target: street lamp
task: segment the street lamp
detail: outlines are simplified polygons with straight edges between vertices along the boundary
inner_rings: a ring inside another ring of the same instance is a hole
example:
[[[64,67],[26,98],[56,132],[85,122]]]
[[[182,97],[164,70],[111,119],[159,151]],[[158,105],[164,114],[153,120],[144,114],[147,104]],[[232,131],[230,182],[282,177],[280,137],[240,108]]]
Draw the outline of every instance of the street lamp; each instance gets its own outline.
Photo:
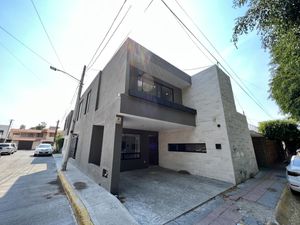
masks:
[[[65,74],[78,81],[78,82],[82,82],[80,80],[68,73],[53,66],[50,66],[51,71],[52,70],[61,72]]]
[[[79,81],[77,78],[66,72],[56,68],[52,66],[50,66],[50,69],[61,72],[71,77],[79,82],[79,86],[77,96],[77,98],[74,111],[73,112],[70,128],[68,136],[66,150],[65,149],[65,154],[63,154],[63,161],[61,166],[61,170],[64,171],[66,170],[67,166],[67,164],[71,149],[71,144],[72,136],[74,131],[75,123],[75,117],[77,114],[79,106],[80,98],[82,90],[84,77],[85,76],[86,66],[84,65],[81,78]]]

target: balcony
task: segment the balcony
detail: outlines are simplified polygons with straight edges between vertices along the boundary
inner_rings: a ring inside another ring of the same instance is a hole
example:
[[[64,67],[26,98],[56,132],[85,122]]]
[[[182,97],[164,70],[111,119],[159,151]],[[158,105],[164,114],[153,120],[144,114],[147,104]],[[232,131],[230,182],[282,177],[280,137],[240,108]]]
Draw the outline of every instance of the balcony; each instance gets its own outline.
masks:
[[[128,94],[121,94],[121,104],[120,113],[126,114],[158,120],[179,124],[190,126],[195,126],[195,117],[197,112],[196,110],[177,103],[167,101],[157,97],[145,94],[145,93],[134,90],[129,90]]]

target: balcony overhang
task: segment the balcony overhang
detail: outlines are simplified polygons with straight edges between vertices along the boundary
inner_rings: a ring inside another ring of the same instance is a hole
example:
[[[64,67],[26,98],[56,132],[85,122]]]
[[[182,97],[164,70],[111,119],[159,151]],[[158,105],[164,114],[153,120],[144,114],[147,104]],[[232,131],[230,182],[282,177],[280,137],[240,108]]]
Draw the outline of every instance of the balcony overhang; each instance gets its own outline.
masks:
[[[128,63],[133,66],[149,74],[174,86],[179,88],[183,88],[187,87],[191,85],[191,76],[182,71],[155,54],[145,48],[132,40],[128,38],[127,42],[128,46]]]
[[[193,129],[193,126],[191,126],[175,123],[159,120],[132,115],[128,114],[120,113],[119,115],[123,117],[123,128],[129,129],[142,130],[152,131],[156,131],[156,132],[165,130],[182,129]]]
[[[127,114],[134,116],[142,117],[162,121],[188,126],[194,127],[196,123],[196,110],[183,106],[177,108],[170,105],[166,105],[155,102],[148,99],[141,98],[140,96],[121,94],[121,102],[120,113]]]

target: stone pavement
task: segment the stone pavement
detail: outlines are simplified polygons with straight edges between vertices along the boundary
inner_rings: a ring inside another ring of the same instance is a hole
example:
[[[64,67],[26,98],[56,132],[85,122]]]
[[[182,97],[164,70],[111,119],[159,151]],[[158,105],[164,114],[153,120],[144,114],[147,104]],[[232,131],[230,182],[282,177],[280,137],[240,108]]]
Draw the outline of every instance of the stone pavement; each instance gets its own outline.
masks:
[[[249,225],[261,225],[265,224],[269,221],[275,221],[275,210],[277,203],[279,200],[282,192],[286,185],[285,171],[282,169],[275,169],[271,170],[262,170],[253,178],[218,196],[204,204],[185,214],[169,222],[168,225],[190,224],[205,225],[234,225],[238,224]]]

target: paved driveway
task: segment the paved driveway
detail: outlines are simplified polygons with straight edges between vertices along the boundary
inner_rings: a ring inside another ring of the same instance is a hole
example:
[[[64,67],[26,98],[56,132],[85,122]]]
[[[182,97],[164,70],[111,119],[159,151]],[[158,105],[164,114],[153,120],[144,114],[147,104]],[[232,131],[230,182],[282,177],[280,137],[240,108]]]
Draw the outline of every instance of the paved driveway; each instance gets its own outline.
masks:
[[[33,157],[33,151],[18,151],[12,155],[2,156],[0,159],[0,224],[7,224],[12,225],[16,224],[33,225],[67,225],[76,224],[73,214],[68,201],[57,181],[57,176],[55,163],[53,157]]]
[[[120,196],[123,201],[125,206],[132,215],[140,224],[151,225],[164,224],[170,221],[196,207],[202,204],[213,197],[233,186],[232,184],[203,177],[185,174],[181,174],[174,171],[157,167],[149,167],[151,168],[130,171],[122,172],[120,176]]]

